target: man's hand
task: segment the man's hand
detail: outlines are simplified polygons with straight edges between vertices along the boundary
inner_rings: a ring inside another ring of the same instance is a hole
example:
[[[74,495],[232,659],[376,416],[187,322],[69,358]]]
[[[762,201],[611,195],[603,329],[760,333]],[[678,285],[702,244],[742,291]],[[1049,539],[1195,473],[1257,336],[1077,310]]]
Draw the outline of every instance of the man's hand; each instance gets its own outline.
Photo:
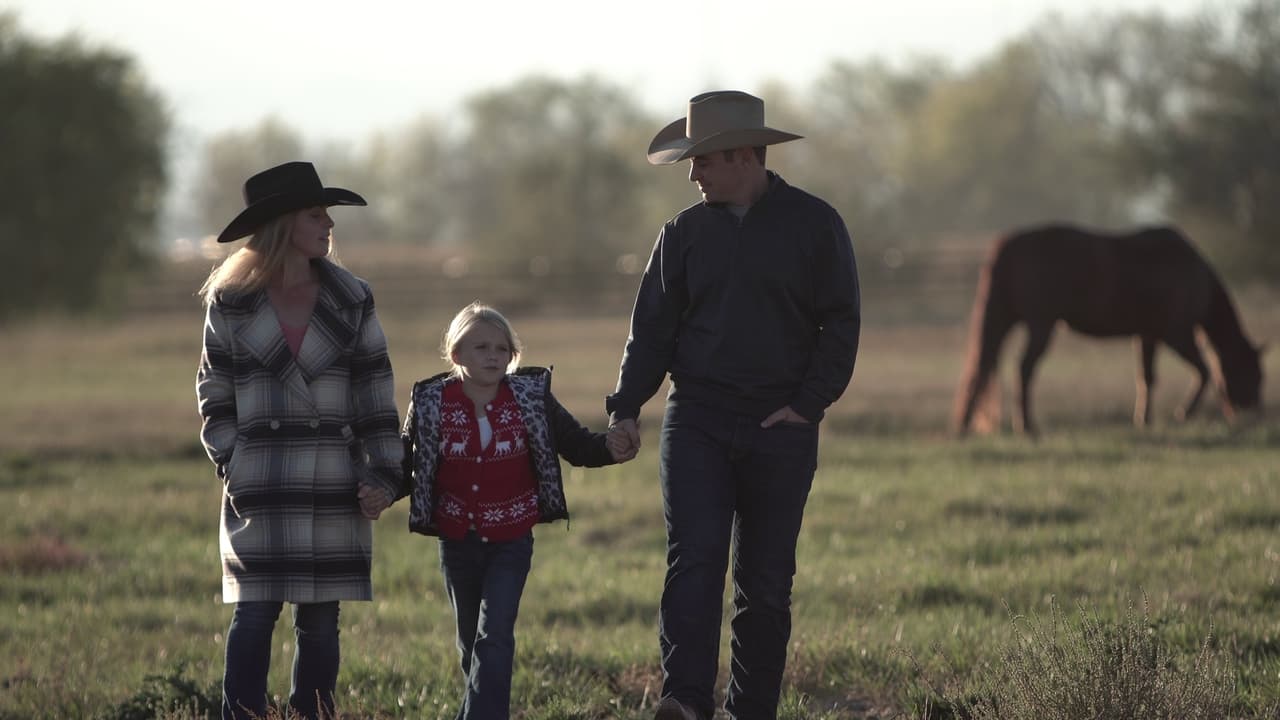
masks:
[[[381,488],[365,484],[361,484],[358,489],[358,497],[362,515],[367,519],[376,520],[385,509],[392,503],[386,491]]]
[[[622,419],[610,426],[606,442],[609,451],[615,462],[625,462],[635,457],[640,449],[641,443],[638,421],[634,419]]]
[[[789,406],[785,406],[766,417],[761,423],[761,428],[768,428],[780,422],[792,422],[796,423],[809,424],[809,420],[798,414]]]

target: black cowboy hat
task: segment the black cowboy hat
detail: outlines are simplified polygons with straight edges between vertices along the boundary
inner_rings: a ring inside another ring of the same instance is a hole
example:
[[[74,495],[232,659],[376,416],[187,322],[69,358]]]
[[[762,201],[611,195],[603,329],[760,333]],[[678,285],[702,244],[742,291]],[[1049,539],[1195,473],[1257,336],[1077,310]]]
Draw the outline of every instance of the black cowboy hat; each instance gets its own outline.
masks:
[[[359,195],[349,190],[323,186],[313,165],[309,162],[295,161],[275,166],[251,176],[243,185],[243,195],[246,206],[218,236],[217,241],[221,243],[234,241],[252,233],[266,223],[286,213],[309,207],[343,205],[366,206],[367,202]]]

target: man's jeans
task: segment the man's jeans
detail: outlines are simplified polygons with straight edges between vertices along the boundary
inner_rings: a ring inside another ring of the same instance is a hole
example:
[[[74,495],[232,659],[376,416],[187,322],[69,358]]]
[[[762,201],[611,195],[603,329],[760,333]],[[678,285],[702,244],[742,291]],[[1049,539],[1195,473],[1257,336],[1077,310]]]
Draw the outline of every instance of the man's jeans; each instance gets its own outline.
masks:
[[[228,720],[267,716],[267,683],[272,645],[272,633],[283,602],[237,602],[227,635],[226,660],[223,687],[223,719]],[[294,622],[296,641],[289,706],[303,718],[317,718],[322,710],[329,718],[334,715],[334,694],[339,665],[338,601],[321,603],[294,605]]]
[[[767,429],[759,427],[762,419],[671,398],[668,403],[661,437],[660,472],[668,540],[668,566],[660,611],[660,641],[664,679],[662,696],[672,696],[709,718],[713,715],[725,573],[732,543],[734,613],[731,622],[731,671],[725,710],[736,719],[776,717],[791,627],[790,606],[796,546],[804,509],[816,468],[818,431],[815,424],[779,423]]]
[[[456,718],[460,720],[489,720],[508,718],[515,647],[515,626],[519,604],[530,568],[534,542],[532,533],[511,542],[482,542],[474,531],[461,540],[440,539],[441,568],[458,627],[456,640],[467,690]]]

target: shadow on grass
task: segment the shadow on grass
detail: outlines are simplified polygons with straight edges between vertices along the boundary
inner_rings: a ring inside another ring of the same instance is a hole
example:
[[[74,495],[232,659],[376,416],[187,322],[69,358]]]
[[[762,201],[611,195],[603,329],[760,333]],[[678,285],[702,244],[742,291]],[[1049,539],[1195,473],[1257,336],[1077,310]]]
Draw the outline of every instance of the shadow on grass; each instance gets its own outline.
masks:
[[[658,615],[658,607],[656,602],[608,596],[581,603],[568,604],[551,608],[542,615],[542,623],[570,627],[580,627],[613,626],[628,623],[639,623],[647,626],[653,623]]]
[[[972,607],[990,615],[1001,606],[992,598],[984,594],[962,588],[954,583],[944,582],[929,582],[911,588],[902,594],[902,603],[904,607],[924,610],[954,607]]]
[[[1104,541],[1095,537],[1060,537],[1049,539],[1024,539],[1012,538],[1006,539],[984,538],[967,547],[952,548],[948,554],[959,562],[989,567],[1008,562],[1023,561],[1032,558],[1051,556],[1071,557],[1079,554],[1097,550],[1105,545]]]
[[[1006,504],[975,499],[960,499],[948,503],[943,510],[945,516],[958,519],[971,519],[1000,522],[1018,528],[1031,526],[1054,525],[1072,525],[1088,520],[1089,514],[1084,511],[1068,505],[1052,505],[1040,507]]]
[[[1221,530],[1261,530],[1272,531],[1280,529],[1280,510],[1257,508],[1249,510],[1233,511],[1224,513],[1220,522]]]

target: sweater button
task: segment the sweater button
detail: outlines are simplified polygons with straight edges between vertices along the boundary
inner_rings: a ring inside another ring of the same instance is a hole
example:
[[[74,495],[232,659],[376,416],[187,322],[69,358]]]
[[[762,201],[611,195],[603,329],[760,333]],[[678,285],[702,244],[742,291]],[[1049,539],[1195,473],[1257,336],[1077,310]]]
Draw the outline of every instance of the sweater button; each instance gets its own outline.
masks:
[[[474,513],[468,513],[468,519],[474,519]]]
[[[475,460],[476,463],[480,463],[482,462],[482,458],[478,457]]]
[[[486,404],[485,408],[487,411],[491,411],[494,409],[493,408],[492,404]]]
[[[479,539],[481,539],[481,541],[486,543],[489,542],[489,538],[487,536],[483,536]]]
[[[473,492],[478,492],[479,488],[478,484],[473,484],[471,490],[472,488]]]

